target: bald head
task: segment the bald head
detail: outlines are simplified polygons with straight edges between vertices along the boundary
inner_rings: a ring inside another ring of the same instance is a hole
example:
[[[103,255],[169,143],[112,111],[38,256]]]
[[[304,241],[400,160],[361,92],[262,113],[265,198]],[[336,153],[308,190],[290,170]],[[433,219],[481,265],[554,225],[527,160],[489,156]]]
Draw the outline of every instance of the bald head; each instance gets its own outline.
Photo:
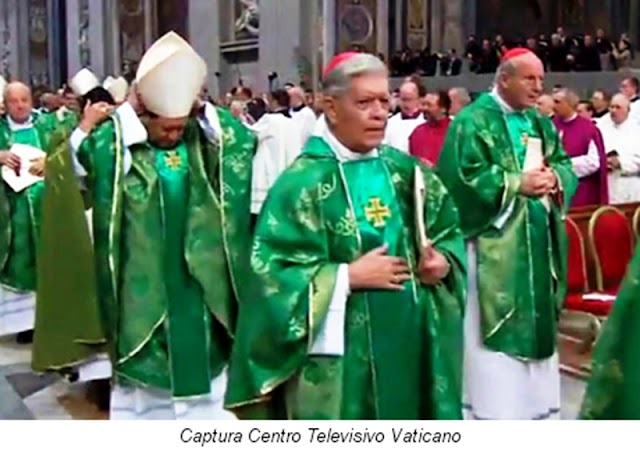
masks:
[[[411,116],[414,115],[421,109],[420,98],[420,88],[417,83],[411,80],[407,80],[399,87],[399,94],[400,108],[403,114]]]
[[[33,108],[33,103],[31,89],[25,84],[21,82],[11,82],[6,87],[4,91],[4,99],[6,111],[13,121],[17,123],[24,123],[30,118]]]
[[[552,96],[547,94],[543,94],[537,99],[535,107],[541,115],[549,117],[553,115],[554,111],[554,100]]]
[[[609,108],[612,121],[616,124],[621,124],[626,121],[629,116],[630,108],[630,100],[626,95],[622,93],[618,93],[612,97]]]
[[[293,86],[287,90],[290,99],[290,103],[291,107],[295,108],[299,108],[301,106],[305,104],[305,94],[301,87]]]
[[[513,108],[517,110],[522,110],[535,106],[543,91],[544,73],[544,67],[540,59],[533,52],[528,52],[509,59],[501,63],[496,74],[495,86],[503,99]]]

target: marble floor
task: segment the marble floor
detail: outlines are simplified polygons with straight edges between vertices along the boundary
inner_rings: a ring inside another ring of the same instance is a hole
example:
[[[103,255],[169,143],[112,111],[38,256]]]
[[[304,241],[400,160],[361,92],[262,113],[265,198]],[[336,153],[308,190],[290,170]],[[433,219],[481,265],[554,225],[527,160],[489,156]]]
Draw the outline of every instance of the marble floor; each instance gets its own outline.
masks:
[[[14,419],[25,420],[31,419],[68,420],[74,419],[95,420],[107,419],[107,413],[102,412],[87,398],[87,388],[80,384],[73,384],[51,375],[39,376],[32,373],[29,368],[30,354],[30,347],[16,344],[12,338],[0,338],[0,420]],[[562,377],[562,407],[561,415],[563,419],[576,419],[584,390],[584,381],[564,373]]]

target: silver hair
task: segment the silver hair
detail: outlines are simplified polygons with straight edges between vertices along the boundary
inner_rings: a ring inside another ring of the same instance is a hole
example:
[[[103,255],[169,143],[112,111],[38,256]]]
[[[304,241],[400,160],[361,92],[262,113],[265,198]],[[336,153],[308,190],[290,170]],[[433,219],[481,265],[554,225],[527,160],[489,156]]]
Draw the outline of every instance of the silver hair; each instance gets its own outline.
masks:
[[[576,92],[567,88],[561,88],[555,93],[560,95],[565,98],[567,102],[573,109],[577,109],[580,102],[580,98]]]
[[[32,91],[30,87],[26,84],[22,82],[18,81],[14,81],[12,82],[11,82],[6,85],[2,94],[4,99],[6,100],[10,93],[12,89],[16,88],[20,88],[26,91],[29,95],[30,96],[32,95]]]
[[[516,62],[512,60],[507,60],[499,65],[495,75],[494,84],[497,87],[501,78],[506,75],[510,76],[515,74],[517,68],[516,66]]]
[[[359,76],[375,73],[381,73],[388,74],[387,66],[377,57],[371,54],[361,53],[347,60],[339,65],[324,78],[322,83],[324,95],[330,97],[341,97],[349,88],[353,79]]]
[[[454,92],[463,103],[467,104],[471,103],[471,97],[467,89],[463,87],[454,87],[449,90],[449,92]]]

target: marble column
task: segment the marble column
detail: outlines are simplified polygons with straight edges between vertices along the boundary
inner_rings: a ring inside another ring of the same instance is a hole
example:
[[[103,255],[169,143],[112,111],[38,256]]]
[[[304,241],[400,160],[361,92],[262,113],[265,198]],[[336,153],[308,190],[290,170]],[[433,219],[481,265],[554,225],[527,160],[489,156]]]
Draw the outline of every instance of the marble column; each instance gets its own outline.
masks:
[[[336,35],[337,37],[336,22],[337,18],[336,13],[336,0],[323,0],[323,44],[324,42],[323,51],[323,62],[327,64],[336,52]]]
[[[18,7],[18,0],[0,0],[0,42],[2,46],[1,53],[1,72],[4,77],[8,79],[21,77],[22,73],[21,68],[21,56],[25,54],[20,54],[20,43],[18,33],[19,16]]]
[[[456,48],[459,55],[463,51],[463,47],[465,42],[464,29],[464,0],[446,0],[444,3],[444,23],[442,49],[446,51]]]
[[[444,6],[445,0],[430,0],[429,5],[430,13],[429,18],[430,16],[430,47],[433,52],[439,52],[443,50],[443,34],[444,30],[443,23],[445,11],[444,10]]]
[[[80,48],[83,43],[82,41],[83,37],[80,33],[81,28],[79,11],[81,0],[66,0],[66,31],[67,53],[67,61],[69,78],[73,77],[83,66],[80,55]]]
[[[220,38],[219,5],[217,0],[189,0],[188,31],[189,29],[190,42],[196,51],[204,58],[207,63],[208,68],[207,87],[211,95],[215,96],[219,96],[220,92],[219,80],[215,73],[220,72],[221,55],[219,50]]]
[[[631,41],[634,48],[638,48],[639,42],[639,31],[640,9],[640,0],[630,0],[629,5],[628,28]]]
[[[389,0],[377,0],[376,20],[377,34],[376,33],[377,41],[376,46],[379,53],[387,54],[389,46],[389,28],[388,26]]]
[[[261,0],[260,5],[260,26],[259,49],[259,59],[255,82],[256,91],[260,92],[268,89],[268,75],[272,72],[277,72],[280,85],[291,81],[296,83],[300,81],[300,73],[308,70],[310,61],[301,49],[301,2],[310,0]]]

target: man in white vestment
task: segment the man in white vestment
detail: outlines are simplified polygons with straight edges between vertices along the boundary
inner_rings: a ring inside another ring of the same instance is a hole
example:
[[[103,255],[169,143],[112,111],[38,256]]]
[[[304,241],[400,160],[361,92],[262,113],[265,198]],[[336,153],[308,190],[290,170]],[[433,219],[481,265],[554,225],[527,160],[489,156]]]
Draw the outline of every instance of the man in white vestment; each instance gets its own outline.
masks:
[[[410,77],[404,81],[400,88],[399,92],[400,112],[392,116],[388,121],[386,126],[385,137],[383,144],[388,145],[409,154],[409,139],[414,130],[427,121],[422,113],[422,98],[426,93],[423,87],[419,86],[417,81]]]
[[[317,120],[317,117],[314,111],[311,107],[307,106],[305,102],[306,98],[304,91],[299,86],[295,86],[287,90],[290,98],[290,102],[291,116],[296,123],[299,131],[302,145],[311,137]]]
[[[253,161],[252,184],[252,196],[251,213],[256,216],[259,214],[269,190],[283,171],[291,164],[300,153],[302,149],[301,135],[296,132],[298,125],[292,118],[289,110],[290,100],[288,92],[284,90],[276,90],[272,95],[272,111],[265,114],[254,124],[250,128],[258,135],[258,148]]]
[[[640,124],[631,117],[630,110],[630,100],[623,94],[619,93],[613,96],[610,106],[610,113],[596,122],[602,134],[609,167],[609,198],[611,204],[631,203],[640,201]]]
[[[620,83],[620,93],[624,95],[629,101],[630,107],[630,111],[629,115],[634,122],[640,124],[640,81],[635,77],[627,77]]]

